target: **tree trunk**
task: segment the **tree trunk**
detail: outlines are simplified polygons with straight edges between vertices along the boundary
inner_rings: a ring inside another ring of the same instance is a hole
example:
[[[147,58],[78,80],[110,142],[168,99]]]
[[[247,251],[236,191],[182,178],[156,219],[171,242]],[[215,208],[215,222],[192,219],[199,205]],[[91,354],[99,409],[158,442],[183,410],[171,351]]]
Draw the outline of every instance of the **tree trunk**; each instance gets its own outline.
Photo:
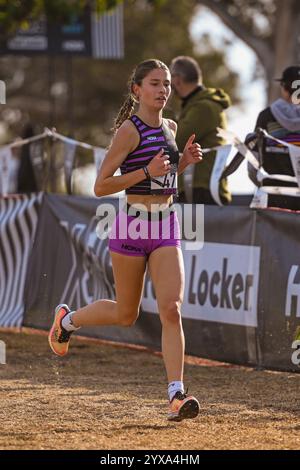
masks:
[[[267,83],[267,92],[268,102],[272,101],[280,96],[280,86],[273,79],[281,76],[283,70],[288,66],[300,63],[300,0],[275,0],[275,18],[271,40],[271,47],[268,41],[256,36],[243,25],[237,18],[230,15],[230,11],[224,2],[213,0],[197,0],[197,3],[204,5],[209,8],[243,41],[254,51],[259,61],[264,69]]]
[[[299,63],[299,42],[300,20],[300,15],[296,4],[299,0],[277,0],[276,18],[274,34],[274,54],[273,67],[266,69],[266,75],[268,82],[268,101],[271,102],[280,96],[280,86],[273,79],[281,76],[283,70],[288,66]]]

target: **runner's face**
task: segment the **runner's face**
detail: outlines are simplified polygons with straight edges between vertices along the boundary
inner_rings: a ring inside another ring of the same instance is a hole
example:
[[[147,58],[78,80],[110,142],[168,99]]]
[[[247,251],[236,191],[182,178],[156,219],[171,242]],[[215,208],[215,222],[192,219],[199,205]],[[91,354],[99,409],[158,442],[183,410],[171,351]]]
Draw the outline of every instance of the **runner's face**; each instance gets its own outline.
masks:
[[[159,110],[164,108],[169,97],[171,92],[171,77],[169,72],[163,69],[153,69],[143,80],[141,86],[135,85],[135,93],[139,100],[140,104],[146,105]]]

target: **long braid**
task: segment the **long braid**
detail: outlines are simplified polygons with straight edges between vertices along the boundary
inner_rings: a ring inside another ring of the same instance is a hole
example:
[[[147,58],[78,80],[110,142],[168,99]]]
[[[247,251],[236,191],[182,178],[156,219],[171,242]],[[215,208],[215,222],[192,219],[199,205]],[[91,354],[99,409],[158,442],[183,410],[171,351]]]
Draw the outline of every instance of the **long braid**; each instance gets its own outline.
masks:
[[[131,94],[128,94],[121,108],[120,109],[118,114],[114,122],[113,132],[114,131],[115,132],[123,123],[123,122],[131,116],[133,112],[135,104],[135,102]]]
[[[112,130],[116,132],[118,128],[122,125],[124,121],[130,117],[133,113],[135,105],[137,101],[134,96],[132,91],[133,83],[134,85],[135,69],[134,71],[128,82],[128,93],[126,98],[118,113],[118,114],[114,122],[114,126]]]

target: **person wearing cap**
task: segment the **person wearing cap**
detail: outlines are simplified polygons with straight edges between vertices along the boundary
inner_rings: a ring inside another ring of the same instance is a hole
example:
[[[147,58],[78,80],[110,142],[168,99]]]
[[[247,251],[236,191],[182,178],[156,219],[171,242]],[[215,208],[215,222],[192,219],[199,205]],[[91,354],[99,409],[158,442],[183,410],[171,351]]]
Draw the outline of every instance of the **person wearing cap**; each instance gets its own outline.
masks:
[[[300,82],[300,65],[294,65],[286,68],[283,72],[281,77],[273,80],[280,82],[281,97],[276,100],[269,106],[259,113],[255,127],[255,133],[259,128],[266,130],[269,135],[293,145],[300,146],[300,102],[299,98]],[[288,148],[281,145],[272,139],[264,138],[260,155],[261,163],[264,170],[271,174],[295,176],[290,159]],[[268,207],[275,207],[296,210],[300,210],[300,198],[291,196],[268,194]],[[264,180],[263,186],[281,186],[297,187],[296,183],[280,181],[270,178]],[[248,168],[249,176],[256,186],[261,186],[256,177],[256,172],[249,163]]]

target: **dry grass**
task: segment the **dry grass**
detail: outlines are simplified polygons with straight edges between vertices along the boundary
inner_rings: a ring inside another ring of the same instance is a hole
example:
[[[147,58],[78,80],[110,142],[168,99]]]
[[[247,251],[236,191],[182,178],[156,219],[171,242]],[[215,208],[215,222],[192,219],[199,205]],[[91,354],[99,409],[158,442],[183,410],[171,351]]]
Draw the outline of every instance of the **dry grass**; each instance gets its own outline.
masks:
[[[213,365],[186,365],[186,383],[202,404],[201,414],[197,419],[178,423],[168,423],[166,419],[167,408],[165,375],[161,358],[149,353],[73,339],[69,356],[65,358],[57,358],[50,352],[45,336],[26,334],[17,334],[1,331],[0,338],[7,344],[7,365],[1,365],[0,449],[197,449],[300,449],[299,397],[300,374],[260,371],[236,367],[217,367]]]

